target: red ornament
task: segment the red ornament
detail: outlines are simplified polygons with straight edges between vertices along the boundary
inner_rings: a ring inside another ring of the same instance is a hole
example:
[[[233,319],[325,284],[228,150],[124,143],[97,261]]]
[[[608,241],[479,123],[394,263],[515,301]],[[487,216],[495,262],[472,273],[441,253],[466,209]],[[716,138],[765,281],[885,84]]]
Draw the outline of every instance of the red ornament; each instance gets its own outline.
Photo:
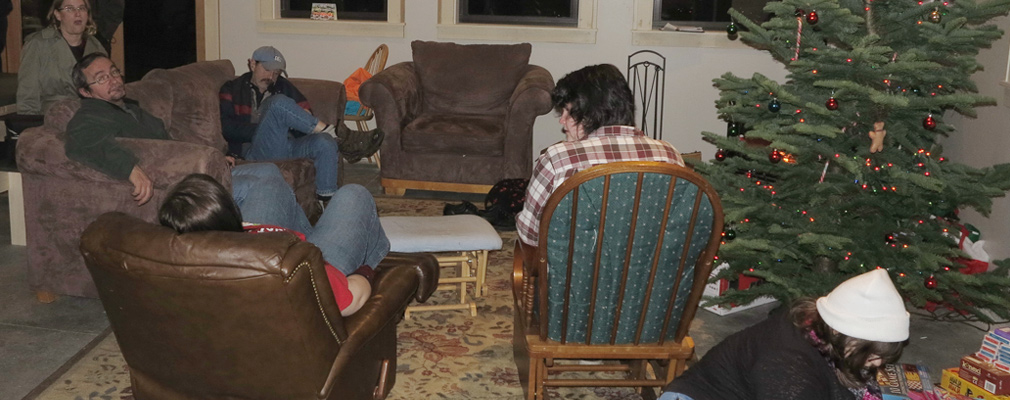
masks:
[[[934,289],[936,288],[938,284],[937,280],[934,276],[930,275],[929,277],[925,279],[924,286],[929,289]]]
[[[798,8],[796,9],[795,10],[794,15],[797,17],[802,17],[806,14],[805,10]]]
[[[724,161],[726,157],[726,154],[724,150],[723,149],[719,149],[715,154],[715,159],[718,161]]]
[[[833,111],[838,109],[839,108],[839,104],[837,100],[833,97],[830,97],[825,104],[826,108]]]
[[[769,154],[769,161],[775,164],[779,163],[782,160],[782,156],[780,152],[776,149]]]
[[[923,122],[923,127],[928,130],[933,130],[936,128],[937,124],[936,120],[935,120],[931,114],[927,116],[927,117]]]
[[[819,17],[816,11],[812,11],[808,13],[806,18],[807,22],[813,25],[813,24],[817,24],[819,20]]]

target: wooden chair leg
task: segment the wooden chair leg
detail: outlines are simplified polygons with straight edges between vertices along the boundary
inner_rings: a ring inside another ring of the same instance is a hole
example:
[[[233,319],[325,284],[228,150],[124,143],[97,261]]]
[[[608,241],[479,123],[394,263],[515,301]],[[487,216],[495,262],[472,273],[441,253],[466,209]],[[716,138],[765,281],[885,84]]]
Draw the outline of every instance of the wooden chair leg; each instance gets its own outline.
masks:
[[[36,291],[36,296],[38,301],[42,303],[47,304],[54,302],[58,297],[55,293],[50,292],[46,291]]]

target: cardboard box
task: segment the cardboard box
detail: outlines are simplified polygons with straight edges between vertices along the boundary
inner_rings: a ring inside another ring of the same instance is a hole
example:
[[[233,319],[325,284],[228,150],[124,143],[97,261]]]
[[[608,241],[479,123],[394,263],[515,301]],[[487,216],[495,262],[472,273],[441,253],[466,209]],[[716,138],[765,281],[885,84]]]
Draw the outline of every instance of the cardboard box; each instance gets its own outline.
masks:
[[[740,305],[732,305],[731,307],[715,306],[706,306],[702,308],[718,315],[723,316],[731,314],[766,304],[776,302],[775,299],[769,296],[762,296],[749,303]],[[703,297],[718,297],[731,287],[731,283],[724,279],[706,285],[703,293]],[[741,274],[737,281],[733,282],[734,289],[745,290],[759,281],[757,278],[746,276]],[[729,267],[727,263],[722,263],[712,270],[711,276],[714,276],[722,270]]]
[[[878,370],[877,383],[880,388],[883,400],[935,400],[932,382],[927,369],[923,366],[919,366],[912,364],[887,364]]]
[[[990,400],[1010,400],[1010,396],[1003,396],[990,393],[964,379],[960,378],[959,373],[959,368],[949,368],[942,371],[941,387],[958,394],[967,396],[973,399]]]
[[[1010,394],[1010,373],[1001,371],[991,364],[984,361],[973,356],[969,355],[962,358],[960,364],[959,377],[991,393],[999,395],[1005,395]]]

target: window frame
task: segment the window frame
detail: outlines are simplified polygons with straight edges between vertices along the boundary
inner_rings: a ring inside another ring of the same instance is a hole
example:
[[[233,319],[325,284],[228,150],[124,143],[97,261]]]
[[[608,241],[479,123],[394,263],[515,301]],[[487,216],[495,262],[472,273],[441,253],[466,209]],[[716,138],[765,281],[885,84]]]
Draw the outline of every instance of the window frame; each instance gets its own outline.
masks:
[[[513,16],[473,15],[469,15],[468,0],[458,0],[457,6],[458,8],[457,16],[459,23],[470,24],[497,24],[530,26],[578,27],[579,11],[579,0],[568,0],[572,8],[572,16],[568,17],[541,17]]]
[[[632,44],[636,46],[659,46],[674,47],[707,48],[750,49],[752,48],[738,39],[730,40],[724,30],[699,32],[685,32],[663,31],[652,28],[655,10],[655,0],[634,0],[634,22],[632,28]]]
[[[360,36],[402,38],[405,34],[404,11],[404,0],[386,0],[387,17],[385,21],[349,20],[322,21],[303,18],[285,18],[281,16],[281,0],[258,0],[260,8],[257,23],[257,32],[270,33],[301,34],[345,36]]]
[[[342,20],[345,21],[384,21],[388,19],[388,2],[385,3],[386,13],[360,12],[338,12],[337,17],[339,21],[341,17],[352,17]],[[306,16],[301,16],[302,11],[285,10],[286,5],[290,9],[290,0],[280,0],[281,4],[281,18],[291,18],[306,19],[311,17],[311,10],[304,12]],[[289,15],[295,13],[300,15]]]
[[[590,44],[596,43],[597,23],[597,17],[596,13],[598,0],[578,0],[578,22],[576,26],[515,25],[471,23],[460,23],[459,18],[459,0],[438,0],[439,12],[436,37],[441,40],[477,40],[519,42],[583,43]]]

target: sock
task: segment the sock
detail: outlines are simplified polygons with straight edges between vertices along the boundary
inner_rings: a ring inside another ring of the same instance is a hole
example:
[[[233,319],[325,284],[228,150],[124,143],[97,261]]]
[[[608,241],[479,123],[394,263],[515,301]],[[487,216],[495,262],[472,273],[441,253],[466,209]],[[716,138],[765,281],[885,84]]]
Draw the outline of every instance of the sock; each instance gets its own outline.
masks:
[[[338,128],[334,125],[326,125],[326,127],[320,131],[320,133],[324,133],[329,135],[335,139],[339,139],[336,132]]]
[[[317,193],[316,197],[319,202],[320,202],[322,207],[325,208],[328,204],[332,198],[332,196],[326,196],[318,195]]]
[[[363,277],[369,282],[370,286],[374,286],[375,275],[375,271],[371,267],[367,265],[362,265],[356,270],[351,274],[357,274]]]

